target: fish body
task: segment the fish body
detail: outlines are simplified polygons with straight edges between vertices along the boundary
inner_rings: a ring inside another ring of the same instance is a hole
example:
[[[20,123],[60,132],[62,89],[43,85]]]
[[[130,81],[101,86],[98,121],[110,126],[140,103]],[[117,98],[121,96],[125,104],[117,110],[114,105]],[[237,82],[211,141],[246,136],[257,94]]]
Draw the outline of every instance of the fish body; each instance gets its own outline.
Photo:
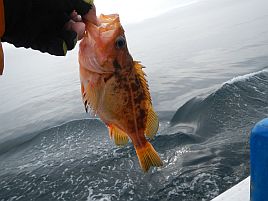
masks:
[[[159,122],[156,113],[154,112],[148,86],[142,66],[139,62],[133,60],[132,56],[129,54],[123,29],[117,14],[111,15],[100,15],[99,20],[100,24],[97,26],[90,23],[86,23],[86,33],[80,44],[79,55],[81,90],[86,111],[90,108],[94,113],[98,115],[108,128],[110,136],[118,146],[122,146],[128,143],[128,139],[130,138],[134,146],[141,166],[144,171],[148,171],[151,166],[162,166],[162,161],[152,146],[147,140],[147,138],[153,138],[158,129]]]

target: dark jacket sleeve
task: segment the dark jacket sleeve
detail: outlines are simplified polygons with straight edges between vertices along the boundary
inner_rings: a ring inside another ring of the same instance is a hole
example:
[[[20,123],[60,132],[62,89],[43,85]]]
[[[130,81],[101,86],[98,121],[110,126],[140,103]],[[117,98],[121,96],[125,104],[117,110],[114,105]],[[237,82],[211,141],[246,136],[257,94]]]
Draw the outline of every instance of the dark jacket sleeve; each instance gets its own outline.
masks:
[[[67,51],[74,48],[76,41],[77,35],[74,31],[68,32],[64,29],[64,25],[70,20],[70,15],[74,10],[79,14],[83,16],[85,14],[92,8],[92,5],[88,3],[88,0],[0,0],[4,2],[5,17],[5,32],[2,38],[2,42],[7,42],[14,45],[16,47],[21,47],[30,48],[58,56],[64,56]]]
[[[4,11],[3,0],[0,0],[0,75],[2,75],[4,67],[4,56],[1,42],[1,38],[3,35],[5,30]]]

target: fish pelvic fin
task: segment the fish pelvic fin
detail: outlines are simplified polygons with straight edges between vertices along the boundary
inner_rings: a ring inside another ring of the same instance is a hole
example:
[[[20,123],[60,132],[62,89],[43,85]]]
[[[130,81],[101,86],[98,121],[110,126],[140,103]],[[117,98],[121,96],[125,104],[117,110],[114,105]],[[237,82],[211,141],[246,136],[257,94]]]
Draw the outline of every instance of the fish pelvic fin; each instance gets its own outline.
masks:
[[[163,165],[163,163],[160,158],[158,154],[153,147],[149,142],[145,142],[147,143],[143,146],[141,147],[135,147],[136,151],[139,161],[140,165],[144,172],[147,172],[150,168],[152,166],[159,167]]]
[[[145,134],[148,138],[153,139],[156,134],[158,130],[159,126],[159,122],[158,117],[154,110],[153,109],[151,105],[150,108],[148,110],[147,120],[146,125]]]
[[[118,146],[124,146],[128,143],[129,139],[128,140],[128,135],[120,129],[115,126],[110,126],[108,127],[109,131],[110,138],[114,140],[114,143]]]

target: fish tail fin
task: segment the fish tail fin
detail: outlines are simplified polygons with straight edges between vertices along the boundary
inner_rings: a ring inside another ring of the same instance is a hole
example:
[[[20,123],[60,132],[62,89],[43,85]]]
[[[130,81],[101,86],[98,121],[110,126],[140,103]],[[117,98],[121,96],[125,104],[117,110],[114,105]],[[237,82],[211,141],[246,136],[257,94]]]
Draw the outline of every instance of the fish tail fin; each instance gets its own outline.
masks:
[[[158,167],[163,165],[163,164],[158,154],[153,147],[149,142],[145,142],[147,143],[143,146],[139,147],[135,147],[136,151],[139,161],[141,168],[146,172],[148,171],[151,166],[153,166]]]

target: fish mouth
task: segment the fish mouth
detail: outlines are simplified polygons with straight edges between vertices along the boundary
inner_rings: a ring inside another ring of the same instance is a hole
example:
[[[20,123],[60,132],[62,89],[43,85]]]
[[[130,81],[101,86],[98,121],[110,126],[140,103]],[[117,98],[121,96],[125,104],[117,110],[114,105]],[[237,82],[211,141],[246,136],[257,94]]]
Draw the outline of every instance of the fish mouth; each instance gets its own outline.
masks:
[[[86,29],[86,30],[92,38],[96,41],[97,41],[100,39],[104,40],[105,43],[105,39],[110,39],[114,37],[119,31],[121,26],[119,16],[118,14],[113,14],[107,15],[101,14],[98,18],[98,25],[97,25],[90,23],[86,25],[88,25]]]
[[[101,14],[98,18],[98,25],[93,24],[88,22],[86,29],[86,37],[88,50],[89,54],[86,56],[88,61],[86,63],[90,65],[85,65],[88,69],[92,71],[100,74],[107,73],[111,73],[115,71],[113,64],[114,59],[117,53],[114,49],[115,47],[115,40],[122,31],[123,30],[120,23],[119,14],[111,14],[107,15]]]
[[[120,31],[121,26],[119,16],[118,14],[113,14],[107,15],[101,14],[99,17],[99,21],[100,23],[98,27],[97,26],[99,37],[102,41],[102,44],[109,44],[109,42],[116,38],[118,35]]]
[[[107,15],[101,14],[99,17],[100,26],[98,27],[100,27],[100,31],[102,32],[107,31],[114,30],[118,28],[118,25],[120,25],[120,21],[119,16],[118,14],[113,14]]]

